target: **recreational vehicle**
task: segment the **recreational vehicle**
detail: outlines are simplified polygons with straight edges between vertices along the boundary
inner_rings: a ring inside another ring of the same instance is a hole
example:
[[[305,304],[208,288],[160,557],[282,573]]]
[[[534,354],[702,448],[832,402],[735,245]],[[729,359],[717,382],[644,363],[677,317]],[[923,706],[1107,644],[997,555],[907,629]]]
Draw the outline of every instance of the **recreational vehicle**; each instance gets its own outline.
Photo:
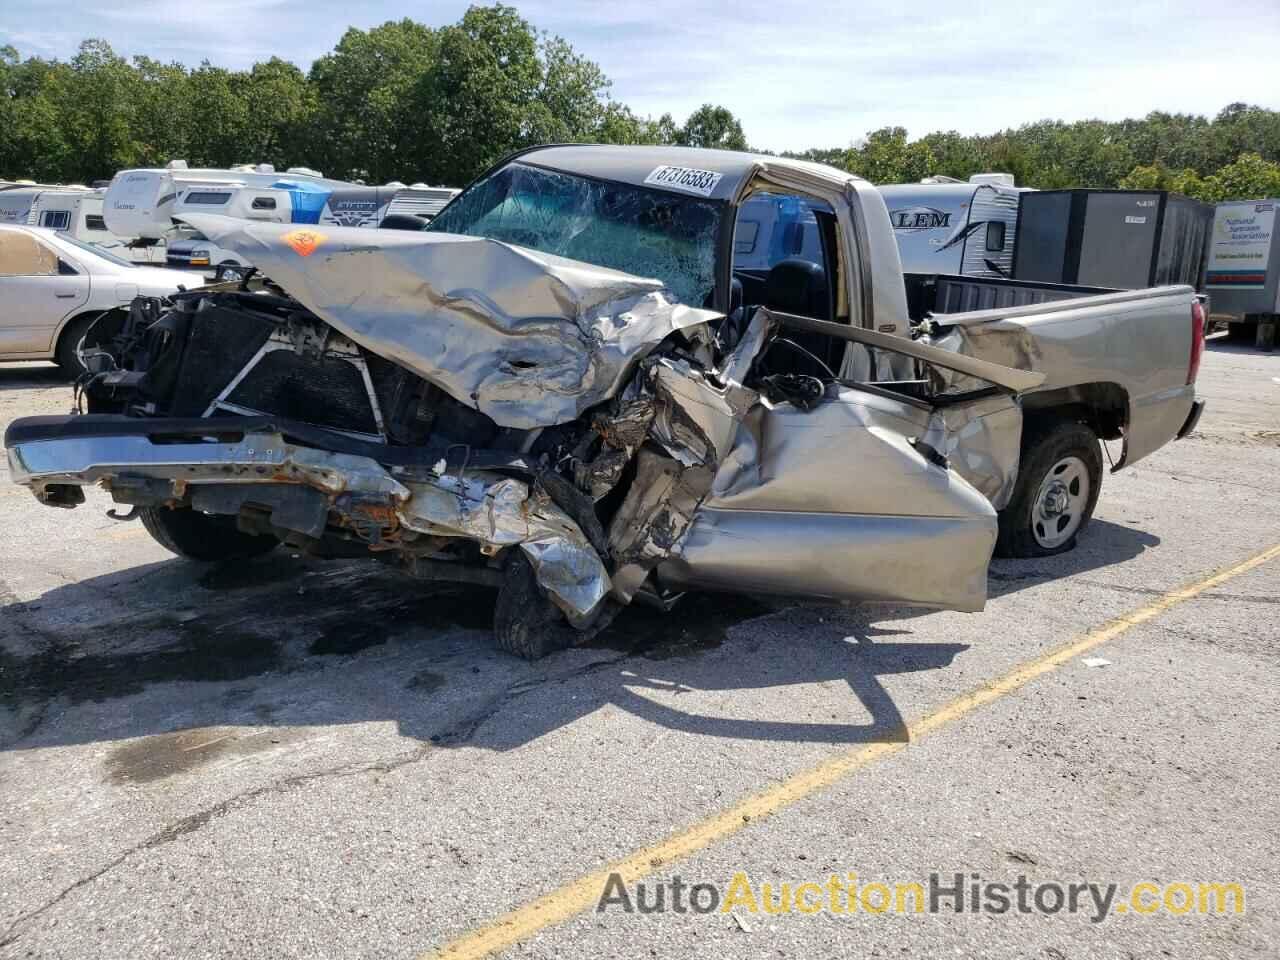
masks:
[[[967,182],[940,176],[927,178],[919,183],[882,185],[878,188],[888,207],[905,272],[1009,278],[1012,274],[1014,243],[1020,194],[1028,188],[1016,188],[1012,174],[982,173],[971,176]]]
[[[184,161],[174,161],[164,168],[120,171],[112,181],[106,195],[105,210],[108,225],[119,231],[136,231],[138,236],[167,240],[167,262],[172,267],[201,269],[215,276],[236,276],[250,265],[238,254],[217,247],[183,222],[187,215],[213,213],[245,220],[337,226],[376,227],[389,212],[413,214],[427,220],[457,194],[458,190],[392,183],[382,186],[367,186],[326,178],[310,168],[293,167],[280,174],[270,164],[246,165],[225,170],[188,168]]]
[[[50,229],[79,241],[96,245],[133,262],[141,264],[163,263],[163,248],[154,246],[152,241],[138,243],[136,237],[119,235],[108,229],[103,215],[104,189],[80,185],[52,186],[21,182],[0,187],[0,223],[33,226]]]
[[[0,188],[0,223],[45,227],[87,242],[93,242],[109,235],[102,217],[102,193],[80,185],[60,186],[16,184]]]

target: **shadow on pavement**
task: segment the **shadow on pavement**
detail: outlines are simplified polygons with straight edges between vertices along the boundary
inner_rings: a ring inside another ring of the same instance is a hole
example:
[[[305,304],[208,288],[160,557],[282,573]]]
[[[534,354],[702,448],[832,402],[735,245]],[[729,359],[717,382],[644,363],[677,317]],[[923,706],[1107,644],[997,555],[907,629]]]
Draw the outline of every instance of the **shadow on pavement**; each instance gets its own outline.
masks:
[[[1228,354],[1235,354],[1264,357],[1271,356],[1280,357],[1280,348],[1270,352],[1258,349],[1255,345],[1252,334],[1247,338],[1235,339],[1224,333],[1217,333],[1205,339],[1205,348],[1210,351]]]
[[[41,362],[9,363],[0,364],[0,391],[9,390],[65,386],[70,390],[72,383],[71,378],[55,365]]]
[[[928,610],[764,601],[727,595],[690,595],[668,614],[633,606],[591,645],[531,664],[493,650],[489,635],[494,593],[484,588],[412,581],[378,564],[313,560],[280,551],[255,562],[219,566],[168,560],[58,587],[29,603],[16,603],[0,582],[0,749],[27,749],[138,738],[107,758],[114,779],[146,780],[187,769],[193,763],[245,748],[235,730],[265,746],[300,728],[375,721],[396,723],[401,734],[438,745],[514,749],[608,704],[667,729],[730,738],[836,743],[900,741],[907,737],[904,719],[880,680],[886,675],[948,669],[967,644],[913,642],[909,621]],[[708,716],[675,705],[683,691],[738,691],[833,682],[846,685],[852,696],[844,713],[784,720]],[[1159,539],[1117,524],[1095,521],[1084,543],[1070,554],[1037,561],[996,561],[992,568],[992,596],[1130,559]],[[735,625],[757,620],[748,640],[731,636]]]
[[[1046,581],[1068,577],[1128,561],[1161,542],[1159,537],[1142,530],[1094,517],[1074,549],[1062,554],[1043,558],[1013,559],[994,558],[989,569],[988,593],[991,599]]]

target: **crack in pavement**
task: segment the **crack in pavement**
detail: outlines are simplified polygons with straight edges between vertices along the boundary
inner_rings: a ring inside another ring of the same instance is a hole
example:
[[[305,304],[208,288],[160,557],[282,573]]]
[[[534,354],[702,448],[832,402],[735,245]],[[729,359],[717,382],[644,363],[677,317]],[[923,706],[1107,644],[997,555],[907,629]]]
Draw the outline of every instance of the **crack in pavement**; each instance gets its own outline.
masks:
[[[442,746],[456,747],[466,743],[486,722],[494,717],[510,702],[550,682],[565,682],[628,659],[632,654],[624,653],[617,656],[595,661],[562,674],[526,678],[509,685],[468,718],[413,749],[388,759],[356,766],[346,764],[283,779],[236,794],[207,808],[182,818],[127,849],[98,869],[72,883],[39,907],[17,917],[0,935],[0,949],[11,945],[21,938],[26,927],[78,890],[94,882],[137,854],[160,847],[201,830],[211,822],[247,805],[261,796],[283,794],[323,779],[358,776],[370,773],[385,774],[420,761]]]
[[[1162,596],[1165,591],[1153,588],[1127,586],[1092,580],[1079,580],[1078,582],[1097,588],[1119,593],[1154,596]],[[1280,604],[1280,597],[1260,596],[1250,596],[1230,593],[1206,592],[1199,595],[1196,599],[1208,599],[1235,602],[1271,604]]]

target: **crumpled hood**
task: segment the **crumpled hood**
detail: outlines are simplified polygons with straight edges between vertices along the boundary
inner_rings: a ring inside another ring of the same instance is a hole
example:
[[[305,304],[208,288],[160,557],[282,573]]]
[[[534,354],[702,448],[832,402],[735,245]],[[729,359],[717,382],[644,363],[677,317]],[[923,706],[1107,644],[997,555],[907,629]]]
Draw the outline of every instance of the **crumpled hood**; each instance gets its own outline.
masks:
[[[715,318],[716,313],[674,303],[659,282],[486,239],[446,234],[251,222],[208,214],[181,217],[215,244],[238,253],[320,318],[368,350],[399,363],[505,427],[528,429],[573,421],[586,409],[615,395],[644,356],[671,333]]]

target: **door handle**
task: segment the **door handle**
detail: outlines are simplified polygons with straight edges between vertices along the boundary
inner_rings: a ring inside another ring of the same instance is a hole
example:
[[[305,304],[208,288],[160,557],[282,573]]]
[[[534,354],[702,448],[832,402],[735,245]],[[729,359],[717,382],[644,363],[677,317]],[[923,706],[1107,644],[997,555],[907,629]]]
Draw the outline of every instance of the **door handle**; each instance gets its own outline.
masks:
[[[78,295],[73,292],[69,293],[55,293],[55,297],[61,299],[67,299],[74,298]]]

